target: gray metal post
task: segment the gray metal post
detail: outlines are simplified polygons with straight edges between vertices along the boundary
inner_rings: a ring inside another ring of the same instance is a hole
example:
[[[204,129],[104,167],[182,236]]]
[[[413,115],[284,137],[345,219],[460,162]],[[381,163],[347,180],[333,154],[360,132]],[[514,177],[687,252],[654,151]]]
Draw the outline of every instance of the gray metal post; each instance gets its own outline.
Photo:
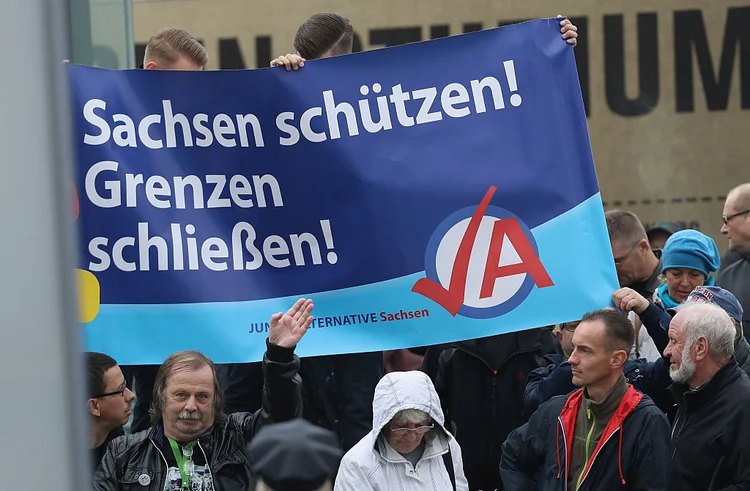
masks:
[[[52,0],[4,0],[0,9],[3,27],[0,31],[0,44],[5,46],[3,75],[0,79],[0,157],[2,164],[0,183],[0,329],[2,336],[0,343],[0,416],[0,460],[5,470],[0,481],[0,489],[18,491],[52,489],[59,491],[78,491],[90,489],[88,433],[84,411],[83,371],[78,326],[73,254],[74,230],[72,219],[70,118],[67,112],[67,90],[61,60],[66,58],[68,12],[64,2]]]

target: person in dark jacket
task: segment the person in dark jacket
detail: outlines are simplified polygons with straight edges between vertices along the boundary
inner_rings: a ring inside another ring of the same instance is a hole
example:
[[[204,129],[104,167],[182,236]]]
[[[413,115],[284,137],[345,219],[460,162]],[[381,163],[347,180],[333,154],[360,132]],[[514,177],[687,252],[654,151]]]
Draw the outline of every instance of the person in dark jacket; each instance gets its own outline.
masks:
[[[97,468],[107,448],[107,444],[115,438],[124,434],[122,427],[126,424],[132,412],[132,403],[134,395],[127,386],[125,378],[117,362],[111,357],[103,353],[93,352],[86,352],[89,396],[87,403],[87,408],[91,418],[92,471]]]
[[[524,396],[524,406],[527,414],[532,414],[542,404],[555,396],[569,394],[579,388],[572,382],[572,371],[568,358],[572,352],[572,340],[573,334],[580,321],[576,321],[563,324],[560,330],[561,343],[564,351],[564,355],[552,354],[544,356],[551,364],[532,371],[528,376]],[[668,390],[671,380],[668,373],[668,360],[658,358],[656,362],[649,362],[642,358],[634,360],[628,360],[624,368],[626,382],[632,384],[637,391],[649,395],[655,404],[666,413],[672,413],[674,409],[674,402]]]
[[[657,406],[661,409],[673,420],[676,413],[676,404],[668,389],[671,382],[669,375],[669,362],[667,358],[661,358],[652,363],[643,359],[629,360],[624,369],[626,380],[640,392],[649,395]],[[547,355],[551,365],[535,370],[530,373],[524,395],[524,403],[527,413],[532,413],[539,405],[557,395],[567,394],[575,390],[570,367],[565,357]],[[676,312],[675,308],[664,310],[631,289],[623,288],[613,293],[613,301],[622,311],[636,311],[659,351],[663,353],[669,342],[667,334],[672,317]],[[731,318],[736,329],[734,352],[735,359],[742,370],[750,376],[750,344],[743,335],[742,322],[743,310],[739,302],[732,293],[717,286],[699,286],[692,291],[683,305],[698,303],[712,303],[723,309]],[[563,333],[563,347],[569,344],[564,340],[572,335],[569,328],[576,323],[567,323],[568,330]]]
[[[294,349],[311,324],[313,304],[310,300],[299,299],[286,314],[274,314],[271,319],[266,353],[263,360],[265,380],[263,408],[255,413],[236,413],[226,417],[223,413],[223,395],[213,362],[199,352],[185,351],[170,355],[160,367],[157,375],[151,412],[153,428],[111,442],[93,480],[95,491],[175,491],[186,488],[192,491],[243,491],[255,487],[256,477],[250,470],[244,451],[245,447],[264,425],[293,419],[301,414],[299,360],[294,354]]]
[[[716,284],[730,291],[738,298],[744,309],[743,327],[745,336],[750,338],[750,182],[739,185],[728,193],[723,209],[721,233],[727,237],[730,253],[735,252],[733,261],[721,269],[716,279]]]
[[[743,334],[743,322],[744,314],[742,306],[738,299],[729,291],[717,286],[698,286],[692,291],[683,305],[698,303],[712,303],[723,309],[731,318],[736,330],[734,353],[735,359],[742,370],[750,377],[750,345]],[[613,294],[613,302],[623,310],[636,312],[659,349],[662,353],[669,342],[667,334],[672,318],[680,307],[663,310],[650,301],[644,299],[634,291],[629,289],[621,289]]]
[[[540,406],[528,422],[513,432],[504,443],[500,471],[505,489],[517,491],[574,489],[579,490],[663,490],[667,485],[669,438],[669,424],[665,416],[648,397],[638,392],[624,380],[623,369],[634,340],[634,332],[626,314],[612,310],[600,310],[586,314],[574,334],[573,343],[574,349],[569,360],[572,367],[573,381],[580,389],[567,396],[558,396]]]
[[[669,333],[670,344],[665,352],[671,359],[670,374],[675,383],[669,388],[678,404],[678,411],[672,435],[672,462],[668,490],[690,491],[750,489],[750,381],[745,373],[741,371],[733,357],[736,329],[727,313],[718,306],[707,303],[682,305],[670,324]]]
[[[662,250],[652,250],[646,232],[639,218],[633,212],[622,210],[609,210],[605,215],[614,260],[620,286],[631,288],[649,300],[666,280],[663,274]],[[661,356],[661,352],[656,349],[655,342],[649,336],[648,331],[642,331],[640,322],[634,314],[630,317],[635,329],[635,340],[634,347],[630,355],[631,359],[645,358],[650,361],[656,361]]]
[[[609,210],[605,215],[612,250],[620,286],[632,288],[647,298],[651,298],[659,286],[665,282],[662,275],[661,250],[652,250],[645,230],[639,218],[633,212],[622,210]]]
[[[462,449],[465,473],[471,490],[487,490],[502,489],[498,470],[502,443],[510,432],[525,422],[528,416],[523,409],[523,391],[528,373],[544,364],[545,345],[554,346],[557,342],[549,330],[542,328],[462,342],[442,351],[439,359],[435,386],[440,398],[446,421],[446,427],[455,437]]]

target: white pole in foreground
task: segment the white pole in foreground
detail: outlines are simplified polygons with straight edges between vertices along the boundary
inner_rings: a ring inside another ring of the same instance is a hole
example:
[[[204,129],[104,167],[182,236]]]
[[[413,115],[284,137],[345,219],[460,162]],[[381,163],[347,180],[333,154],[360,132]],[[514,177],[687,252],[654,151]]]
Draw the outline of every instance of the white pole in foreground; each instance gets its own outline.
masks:
[[[81,491],[91,489],[87,447],[88,433],[84,411],[84,381],[78,325],[73,253],[74,238],[71,163],[70,118],[67,112],[68,94],[61,62],[66,57],[68,13],[62,0],[3,0],[0,9],[3,26],[0,30],[0,44],[3,48],[3,67],[0,81],[0,232],[0,458],[3,468],[0,490],[33,491],[48,489],[59,491]]]

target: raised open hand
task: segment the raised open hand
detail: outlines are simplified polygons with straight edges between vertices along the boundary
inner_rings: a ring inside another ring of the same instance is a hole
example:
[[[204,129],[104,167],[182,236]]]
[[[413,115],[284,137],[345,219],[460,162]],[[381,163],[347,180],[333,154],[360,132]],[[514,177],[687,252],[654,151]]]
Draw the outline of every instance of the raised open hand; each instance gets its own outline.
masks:
[[[307,331],[313,320],[311,313],[314,307],[312,300],[301,298],[284,314],[280,312],[273,315],[270,320],[269,335],[269,339],[270,343],[287,348],[293,348],[297,344]]]

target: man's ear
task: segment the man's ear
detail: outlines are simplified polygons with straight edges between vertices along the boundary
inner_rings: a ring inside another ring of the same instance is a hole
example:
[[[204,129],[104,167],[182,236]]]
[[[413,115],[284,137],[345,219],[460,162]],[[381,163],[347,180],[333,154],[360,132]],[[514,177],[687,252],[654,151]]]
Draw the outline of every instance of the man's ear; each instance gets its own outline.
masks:
[[[89,413],[96,417],[98,417],[101,415],[101,411],[97,399],[91,398],[87,400],[87,406]]]
[[[143,68],[147,70],[153,70],[158,69],[158,67],[157,63],[153,61],[149,61],[149,62],[145,64]]]
[[[705,337],[701,336],[695,342],[692,347],[693,353],[693,360],[696,362],[701,361],[709,355],[709,345],[708,341]]]
[[[623,350],[618,350],[612,353],[612,368],[623,368],[629,357],[629,354]]]
[[[645,253],[651,250],[651,246],[648,240],[646,239],[641,239],[638,243],[638,249],[641,253]]]

